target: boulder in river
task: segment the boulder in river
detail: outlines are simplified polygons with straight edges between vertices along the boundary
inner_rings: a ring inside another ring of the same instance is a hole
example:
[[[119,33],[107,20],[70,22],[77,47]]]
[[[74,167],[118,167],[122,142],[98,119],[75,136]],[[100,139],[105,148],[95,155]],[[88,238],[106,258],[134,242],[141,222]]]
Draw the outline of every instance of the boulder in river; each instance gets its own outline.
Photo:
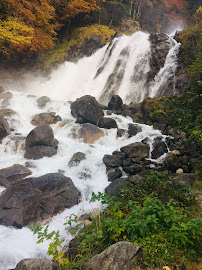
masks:
[[[2,185],[6,187],[8,187],[13,183],[21,180],[29,175],[33,174],[32,173],[29,169],[19,164],[14,164],[13,166],[1,169],[0,172],[0,176],[4,177],[3,178],[3,180],[0,179],[0,185]]]
[[[104,136],[104,132],[100,129],[94,125],[92,124],[86,123],[88,124],[83,124],[81,128],[78,131],[76,136],[78,136],[78,138],[82,138],[84,143],[91,144],[92,144],[96,141],[100,139],[100,138]]]
[[[51,127],[47,125],[40,125],[31,131],[28,135],[25,143],[26,149],[25,158],[32,159],[39,159],[46,156],[49,157],[54,156],[57,152],[58,142],[54,137],[53,131]]]
[[[29,258],[31,259],[24,259],[19,262],[16,267],[15,270],[57,270],[58,268],[58,264],[47,259],[35,259]]]
[[[83,121],[87,123],[91,123],[95,125],[97,125],[98,122],[100,118],[104,116],[104,114],[99,104],[94,97],[93,97],[89,95],[86,95],[82,97],[77,99],[76,101],[71,104],[71,112],[74,117],[78,119],[82,119]]]
[[[118,110],[122,108],[123,104],[123,102],[120,96],[116,95],[113,95],[111,98],[110,102],[108,104],[108,109],[111,110]]]
[[[158,139],[156,139],[153,144],[153,149],[151,153],[152,160],[153,159],[157,159],[165,153],[169,152],[168,151],[166,144],[162,141]]]
[[[116,128],[118,127],[116,121],[114,119],[107,117],[103,117],[99,119],[98,126],[101,128],[111,129],[112,128]]]
[[[8,124],[8,123],[5,118],[0,116],[0,143],[1,141],[1,140],[11,133],[10,128]]]
[[[30,224],[40,222],[62,211],[66,208],[69,208],[77,204],[79,199],[80,193],[74,185],[71,179],[67,177],[60,173],[51,173],[35,178],[28,178],[13,184],[9,187],[1,194],[0,201],[0,224],[7,226],[13,226],[19,228],[26,226]]]
[[[141,126],[134,124],[129,124],[128,127],[128,133],[129,137],[135,136],[136,134],[142,131],[142,130]]]
[[[73,167],[79,165],[79,164],[81,161],[86,159],[86,157],[85,153],[80,152],[76,152],[78,153],[75,153],[69,162],[69,167]]]
[[[117,156],[113,155],[110,155],[106,154],[105,156],[104,154],[103,160],[104,164],[108,167],[117,167],[121,166],[123,162],[121,158]]]
[[[45,107],[46,104],[51,101],[49,97],[45,96],[40,97],[37,101],[38,107],[41,108]]]
[[[62,118],[54,112],[49,112],[51,113],[42,113],[34,116],[31,122],[31,124],[35,126],[42,125],[48,125],[57,123],[57,122],[62,120]]]
[[[120,149],[121,151],[122,152],[126,154],[126,156],[131,157],[129,158],[134,158],[138,161],[142,160],[143,159],[148,157],[149,153],[149,145],[140,142],[136,142],[125,146]]]

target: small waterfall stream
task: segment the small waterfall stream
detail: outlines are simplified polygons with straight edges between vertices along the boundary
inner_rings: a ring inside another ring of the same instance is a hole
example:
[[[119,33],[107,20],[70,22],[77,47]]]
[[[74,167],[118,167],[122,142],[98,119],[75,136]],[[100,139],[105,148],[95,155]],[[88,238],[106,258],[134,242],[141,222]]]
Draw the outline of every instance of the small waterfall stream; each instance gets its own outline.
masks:
[[[147,74],[149,70],[150,44],[148,40],[149,35],[141,32],[137,32],[131,36],[124,36],[114,39],[111,44],[104,47],[90,57],[81,59],[78,63],[72,63],[66,62],[51,74],[50,79],[28,77],[24,82],[23,86],[19,89],[14,85],[7,89],[13,94],[8,107],[17,113],[6,118],[13,132],[0,143],[0,169],[17,164],[25,164],[23,144],[24,139],[34,127],[31,123],[32,116],[44,112],[56,112],[67,124],[61,127],[59,123],[51,125],[56,138],[59,142],[59,147],[57,155],[47,158],[31,161],[34,166],[31,169],[33,178],[47,173],[63,171],[65,176],[70,177],[82,195],[81,203],[57,215],[49,220],[50,230],[60,230],[61,235],[65,240],[66,245],[72,237],[67,231],[63,224],[67,221],[67,217],[73,213],[79,216],[101,206],[97,203],[88,203],[92,192],[103,192],[108,183],[105,166],[102,161],[103,156],[112,152],[127,144],[141,141],[147,137],[151,146],[155,138],[162,135],[160,131],[154,130],[151,126],[141,125],[142,131],[135,136],[128,138],[124,137],[116,138],[116,129],[103,130],[105,135],[92,145],[85,144],[81,139],[75,139],[72,133],[80,128],[71,114],[69,101],[73,101],[77,98],[87,94],[94,96],[105,105],[113,93],[119,94],[125,102],[140,102],[146,95],[155,96],[164,79],[174,74],[176,63],[176,52],[179,45],[170,37],[172,45],[164,66],[156,77],[150,89],[146,87]],[[48,243],[36,244],[37,239],[27,228],[17,229],[0,225],[0,270],[13,269],[21,259],[33,257],[46,257]],[[68,163],[72,156],[79,151],[84,152],[87,158],[76,167],[69,168]],[[127,125],[134,122],[128,117],[113,114],[109,116],[116,120],[119,128],[127,129]],[[38,96],[48,95],[52,100],[42,109],[38,108],[37,103]],[[22,143],[16,147],[15,141],[16,135],[21,137]],[[5,189],[0,186],[0,194]]]

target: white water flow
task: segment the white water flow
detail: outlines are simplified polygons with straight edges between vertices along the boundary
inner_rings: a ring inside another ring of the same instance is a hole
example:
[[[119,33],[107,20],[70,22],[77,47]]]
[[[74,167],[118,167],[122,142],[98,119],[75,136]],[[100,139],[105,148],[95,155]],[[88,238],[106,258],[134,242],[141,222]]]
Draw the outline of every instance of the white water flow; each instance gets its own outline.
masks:
[[[129,100],[129,94],[133,96],[132,89],[136,89],[138,99],[142,99],[145,95],[140,90],[144,83],[145,77],[148,67],[149,48],[148,35],[140,32],[139,32],[130,37],[125,36],[115,39],[107,50],[107,46],[99,50],[91,57],[82,59],[76,64],[67,62],[60,66],[51,76],[47,81],[41,78],[36,78],[32,80],[27,79],[22,91],[17,91],[14,86],[7,90],[11,92],[13,96],[9,101],[7,108],[17,111],[15,115],[6,117],[6,118],[12,130],[12,134],[4,138],[0,147],[0,169],[17,164],[25,165],[27,161],[31,162],[33,165],[31,169],[33,177],[41,176],[48,173],[53,173],[61,171],[67,176],[71,178],[76,186],[82,194],[82,199],[80,203],[72,208],[68,209],[47,221],[50,226],[50,231],[59,229],[65,245],[72,237],[67,230],[67,226],[63,225],[72,213],[78,216],[97,208],[101,208],[99,203],[89,203],[92,192],[103,192],[106,187],[109,183],[106,174],[106,168],[102,161],[104,154],[110,154],[121,147],[134,142],[139,142],[148,137],[151,149],[152,143],[156,137],[162,136],[161,132],[152,128],[151,126],[141,125],[142,131],[135,136],[130,138],[122,137],[117,139],[116,135],[117,129],[103,130],[105,135],[92,145],[85,144],[81,139],[75,139],[73,133],[79,129],[80,125],[75,123],[75,119],[71,116],[70,105],[66,100],[73,100],[86,94],[90,94],[98,98],[103,95],[103,91],[109,76],[114,70],[116,66],[115,53],[120,57],[123,55],[125,72],[120,83],[118,92],[125,100]],[[36,244],[37,239],[27,228],[17,229],[0,225],[0,270],[4,270],[14,268],[19,261],[25,258],[37,258],[46,257],[48,243]],[[58,154],[50,158],[43,158],[39,160],[28,160],[24,158],[24,146],[25,138],[34,127],[31,123],[32,116],[44,112],[56,112],[67,124],[63,126],[59,123],[52,125],[55,137],[59,142]],[[86,158],[78,166],[70,168],[68,163],[75,152],[85,152]],[[133,123],[131,119],[113,114],[110,117],[114,118],[117,122],[119,128],[127,129],[129,123]],[[43,109],[38,109],[37,102],[38,96],[47,95],[51,98],[51,102],[46,105]],[[98,69],[104,66],[99,75],[94,79]],[[0,187],[0,192],[3,192],[4,188]],[[133,86],[130,85],[129,80],[131,80]],[[134,62],[137,57],[139,62]],[[0,102],[0,108],[4,105]],[[136,63],[134,66],[130,61]],[[141,42],[142,46],[137,44]],[[132,45],[134,41],[134,48]]]
[[[87,94],[92,95],[102,103],[106,105],[113,94],[119,94],[125,103],[136,102],[141,102],[145,96],[151,96],[153,97],[158,95],[158,90],[165,82],[168,78],[173,77],[175,72],[177,59],[177,54],[180,45],[170,36],[170,49],[164,66],[155,77],[153,81],[148,84],[147,80],[147,76],[150,69],[149,61],[151,53],[149,38],[149,34],[141,32],[137,32],[130,36],[122,36],[118,38],[114,38],[112,42],[99,50],[90,57],[86,57],[80,60],[76,63],[68,62],[63,63],[55,70],[51,74],[49,78],[28,76],[19,87],[16,84],[12,86],[13,89],[33,93],[36,95],[46,95],[55,100],[60,100],[73,101],[77,98]]]

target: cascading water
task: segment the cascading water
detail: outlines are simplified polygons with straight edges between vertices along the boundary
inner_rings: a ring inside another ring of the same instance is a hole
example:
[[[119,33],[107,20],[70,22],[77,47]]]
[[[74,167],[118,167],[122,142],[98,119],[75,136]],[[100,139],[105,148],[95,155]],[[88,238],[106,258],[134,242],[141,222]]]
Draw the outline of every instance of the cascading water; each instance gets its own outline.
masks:
[[[105,103],[113,92],[119,94],[126,102],[142,100],[149,90],[145,87],[149,65],[150,47],[147,34],[139,32],[130,37],[124,36],[114,39],[112,43],[96,52],[92,57],[81,59],[77,64],[66,62],[50,75],[50,79],[39,78],[26,80],[23,87],[23,91],[18,91],[14,85],[8,89],[13,95],[7,108],[14,110],[17,114],[6,117],[12,131],[11,135],[7,136],[0,145],[0,169],[17,164],[24,165],[27,160],[24,156],[24,139],[34,127],[31,123],[32,116],[44,112],[56,112],[67,124],[62,127],[59,123],[51,125],[54,131],[55,137],[59,142],[59,147],[57,155],[47,158],[31,161],[33,165],[31,169],[33,178],[48,173],[62,171],[64,175],[70,177],[82,195],[81,203],[57,215],[49,220],[50,230],[60,230],[61,235],[65,240],[64,245],[73,237],[67,231],[63,224],[67,221],[67,217],[73,213],[79,216],[96,208],[100,207],[99,203],[88,203],[92,192],[103,192],[108,183],[105,166],[102,161],[103,156],[112,152],[127,144],[141,141],[147,137],[151,146],[155,138],[162,135],[160,131],[154,130],[151,126],[141,125],[143,131],[130,138],[124,137],[116,138],[116,129],[103,130],[105,135],[92,145],[85,144],[81,139],[75,139],[72,133],[80,129],[71,114],[70,105],[66,100],[73,100],[86,94],[90,94]],[[48,243],[36,244],[37,239],[27,228],[17,229],[0,225],[0,270],[13,269],[21,259],[35,257],[46,257]],[[72,156],[79,151],[85,153],[87,158],[76,167],[69,168],[68,163]],[[129,123],[133,123],[131,118],[113,114],[110,116],[116,120],[119,128],[127,129]],[[174,62],[172,48],[166,62],[165,70],[160,70],[161,77],[168,76],[170,68],[170,62]],[[38,96],[47,95],[53,100],[40,110],[37,105]],[[16,145],[16,137],[20,138],[21,143]],[[150,95],[155,95],[154,85]],[[155,79],[156,83],[160,84],[159,80]],[[0,187],[0,193],[5,189]]]

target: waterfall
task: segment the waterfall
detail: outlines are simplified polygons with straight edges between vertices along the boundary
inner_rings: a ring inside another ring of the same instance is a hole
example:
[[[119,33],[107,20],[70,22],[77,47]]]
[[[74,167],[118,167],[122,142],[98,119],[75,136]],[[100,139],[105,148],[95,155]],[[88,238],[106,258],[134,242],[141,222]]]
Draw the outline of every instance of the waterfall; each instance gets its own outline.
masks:
[[[103,192],[109,183],[106,174],[106,168],[102,160],[103,156],[119,149],[123,146],[148,138],[150,147],[156,138],[160,136],[166,137],[158,130],[154,130],[153,127],[141,124],[142,131],[130,138],[124,137],[117,138],[116,129],[104,130],[104,136],[92,145],[85,144],[81,139],[75,139],[73,133],[77,132],[80,126],[75,121],[71,114],[69,101],[73,101],[77,98],[87,94],[94,96],[106,105],[112,93],[119,94],[125,102],[141,102],[146,95],[157,96],[158,89],[163,83],[166,78],[174,74],[176,65],[176,53],[178,44],[170,37],[171,47],[164,66],[157,75],[149,89],[147,81],[147,75],[150,69],[149,60],[151,52],[150,48],[149,35],[141,32],[137,32],[131,36],[123,36],[115,38],[112,42],[99,50],[94,55],[82,59],[75,63],[66,62],[53,71],[49,78],[27,76],[20,88],[15,83],[6,89],[12,93],[12,97],[9,101],[8,107],[17,113],[7,119],[12,131],[10,135],[3,139],[0,149],[0,169],[17,164],[25,165],[24,151],[23,147],[16,147],[15,140],[16,136],[20,136],[23,140],[34,127],[31,123],[32,116],[44,112],[56,112],[67,124],[61,127],[59,123],[52,125],[55,137],[59,142],[58,154],[50,158],[45,157],[38,160],[30,160],[33,165],[31,169],[33,178],[46,174],[61,171],[72,180],[81,193],[81,203],[55,216],[48,221],[51,230],[60,230],[60,234],[65,240],[64,244],[68,244],[72,237],[67,231],[63,224],[67,221],[67,217],[73,213],[79,216],[101,206],[98,202],[92,203],[88,202],[92,192]],[[17,229],[0,225],[0,270],[13,269],[22,258],[46,258],[48,243],[36,244],[37,239],[27,228]],[[69,168],[68,163],[72,156],[79,151],[86,153],[86,159],[76,167]],[[128,124],[133,123],[131,118],[113,114],[107,117],[114,117],[120,129],[127,129]],[[37,105],[38,96],[48,95],[52,100],[41,110]],[[0,194],[5,188],[0,187]]]

